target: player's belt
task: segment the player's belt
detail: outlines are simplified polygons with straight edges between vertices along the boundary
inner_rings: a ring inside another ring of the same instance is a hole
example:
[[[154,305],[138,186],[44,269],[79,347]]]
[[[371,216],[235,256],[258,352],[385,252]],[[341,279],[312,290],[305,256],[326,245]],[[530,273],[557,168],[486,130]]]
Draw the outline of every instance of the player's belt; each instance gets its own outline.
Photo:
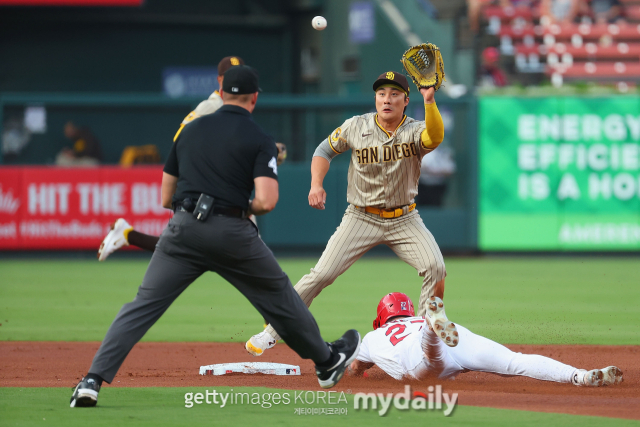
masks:
[[[363,210],[368,213],[374,214],[387,219],[400,217],[411,212],[415,209],[416,205],[414,202],[413,204],[391,209],[381,209],[373,207],[360,207],[353,205],[358,209]]]
[[[215,205],[212,209],[211,214],[219,216],[224,216],[240,218],[245,218],[249,215],[243,209],[236,207],[230,207]],[[194,209],[197,201],[193,200],[192,199],[191,203],[177,202],[173,202],[173,208],[174,212],[187,212],[191,213]]]

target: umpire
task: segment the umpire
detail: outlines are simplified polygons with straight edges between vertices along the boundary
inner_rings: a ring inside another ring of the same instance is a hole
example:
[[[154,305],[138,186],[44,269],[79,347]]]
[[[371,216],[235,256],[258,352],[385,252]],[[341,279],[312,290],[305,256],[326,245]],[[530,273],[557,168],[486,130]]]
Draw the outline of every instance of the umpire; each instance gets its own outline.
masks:
[[[162,184],[163,207],[172,207],[175,213],[162,234],[137,294],[133,301],[124,305],[111,325],[94,359],[88,374],[76,386],[70,402],[70,407],[95,406],[102,381],[111,382],[131,349],[186,288],[206,271],[214,271],[235,286],[276,329],[291,348],[303,358],[312,359],[316,365],[316,373],[322,387],[330,388],[339,381],[346,367],[356,358],[361,336],[354,330],[347,331],[341,339],[330,344],[324,343],[314,318],[293,288],[290,281],[258,234],[256,227],[247,218],[248,214],[263,215],[273,210],[278,200],[277,149],[273,139],[266,135],[251,117],[260,91],[256,72],[248,66],[235,66],[225,73],[222,96],[224,105],[215,113],[198,118],[184,127],[172,147],[164,169]],[[248,199],[255,187],[254,200]]]

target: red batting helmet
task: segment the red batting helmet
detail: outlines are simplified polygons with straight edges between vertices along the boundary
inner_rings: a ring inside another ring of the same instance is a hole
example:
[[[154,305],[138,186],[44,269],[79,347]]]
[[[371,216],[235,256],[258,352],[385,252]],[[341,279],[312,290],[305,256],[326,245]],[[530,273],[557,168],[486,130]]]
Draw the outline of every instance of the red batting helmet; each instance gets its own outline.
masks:
[[[374,330],[385,324],[389,318],[397,316],[414,316],[415,312],[413,304],[410,298],[405,293],[393,292],[382,298],[377,308],[377,316],[373,323]]]

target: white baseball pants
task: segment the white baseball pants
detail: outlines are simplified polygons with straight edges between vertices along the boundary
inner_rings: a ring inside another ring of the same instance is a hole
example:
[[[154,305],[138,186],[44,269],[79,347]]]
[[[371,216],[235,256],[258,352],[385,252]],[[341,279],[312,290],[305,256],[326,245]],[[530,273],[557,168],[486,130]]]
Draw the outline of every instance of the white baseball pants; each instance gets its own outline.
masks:
[[[486,338],[473,333],[464,327],[457,324],[457,328],[459,335],[459,344],[455,347],[449,347],[441,341],[433,331],[428,327],[423,328],[422,343],[422,348],[424,352],[424,359],[416,368],[408,373],[413,377],[419,379],[429,376],[436,375],[440,378],[453,378],[461,372],[472,371],[488,372],[504,375],[519,375],[541,380],[566,383],[570,383],[576,368],[562,363],[550,358],[539,355],[517,353],[510,350],[504,346]]]

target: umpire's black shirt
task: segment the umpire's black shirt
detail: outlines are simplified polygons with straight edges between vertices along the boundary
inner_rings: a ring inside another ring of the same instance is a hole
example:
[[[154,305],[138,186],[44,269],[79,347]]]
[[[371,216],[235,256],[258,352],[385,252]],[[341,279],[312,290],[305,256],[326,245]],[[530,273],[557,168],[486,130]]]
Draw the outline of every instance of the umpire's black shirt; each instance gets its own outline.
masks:
[[[234,105],[225,105],[214,113],[198,118],[185,126],[173,145],[163,171],[178,178],[176,194],[172,197],[174,202],[190,198],[197,198],[203,193],[213,196],[218,205],[248,209],[248,201],[254,188],[254,177],[268,177],[277,179],[277,148],[274,140],[263,131],[253,120],[248,110]]]

